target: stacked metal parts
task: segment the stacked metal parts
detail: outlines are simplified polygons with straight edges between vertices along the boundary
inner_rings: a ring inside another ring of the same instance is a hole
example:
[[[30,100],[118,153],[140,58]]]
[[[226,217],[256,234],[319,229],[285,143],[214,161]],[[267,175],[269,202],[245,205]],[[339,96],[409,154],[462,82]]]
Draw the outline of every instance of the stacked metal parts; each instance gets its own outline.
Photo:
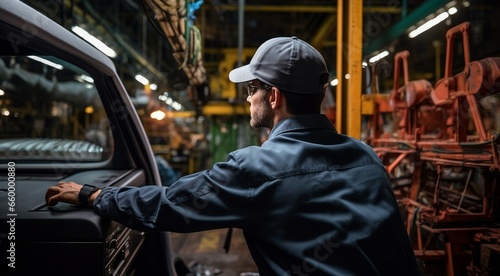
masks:
[[[500,275],[500,224],[499,216],[500,186],[500,141],[494,113],[499,110],[488,110],[500,97],[500,57],[491,57],[476,61],[470,61],[469,34],[470,23],[466,22],[448,30],[447,35],[445,74],[433,87],[427,80],[410,81],[408,75],[408,50],[396,54],[394,64],[394,86],[390,95],[373,95],[373,112],[371,116],[366,140],[375,150],[383,161],[392,178],[393,189],[407,223],[407,230],[414,243],[415,253],[421,264],[424,273],[454,275]],[[453,75],[454,50],[456,45],[462,45],[464,70]],[[400,86],[400,67],[402,63],[404,84]],[[391,121],[390,127],[384,127],[384,121]],[[461,36],[462,44],[454,44]]]

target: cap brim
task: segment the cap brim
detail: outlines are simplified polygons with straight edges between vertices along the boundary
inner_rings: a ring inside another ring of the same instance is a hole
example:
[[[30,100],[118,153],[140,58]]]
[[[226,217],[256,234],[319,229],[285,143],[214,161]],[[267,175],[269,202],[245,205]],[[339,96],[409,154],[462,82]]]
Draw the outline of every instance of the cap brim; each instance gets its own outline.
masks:
[[[256,78],[250,71],[249,65],[244,65],[244,66],[234,69],[229,73],[229,78],[231,82],[235,83],[239,83],[248,82],[252,80],[257,79]]]

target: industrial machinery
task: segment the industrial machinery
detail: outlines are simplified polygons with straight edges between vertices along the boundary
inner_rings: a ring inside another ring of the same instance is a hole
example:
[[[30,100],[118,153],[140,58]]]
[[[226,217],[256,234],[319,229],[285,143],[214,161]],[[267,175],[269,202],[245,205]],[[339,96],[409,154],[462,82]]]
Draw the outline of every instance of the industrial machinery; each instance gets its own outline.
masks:
[[[500,271],[500,205],[500,140],[495,115],[500,110],[492,108],[500,95],[500,58],[490,57],[475,61],[470,61],[469,34],[470,23],[466,22],[448,30],[446,36],[447,40],[445,74],[433,87],[427,80],[408,80],[408,50],[396,53],[394,64],[394,87],[389,95],[371,95],[373,105],[366,140],[375,150],[387,168],[392,180],[393,189],[406,222],[407,230],[414,244],[415,252],[424,272],[435,274],[439,271],[448,275],[499,275]],[[453,73],[456,45],[463,45],[463,71]],[[401,63],[404,83],[400,85]],[[462,44],[455,43],[461,34]]]

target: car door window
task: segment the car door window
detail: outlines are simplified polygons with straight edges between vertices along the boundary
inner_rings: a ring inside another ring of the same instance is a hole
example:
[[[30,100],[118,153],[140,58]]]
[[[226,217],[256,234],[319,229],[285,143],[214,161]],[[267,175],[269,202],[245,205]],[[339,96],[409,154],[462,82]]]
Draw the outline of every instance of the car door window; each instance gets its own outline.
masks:
[[[89,162],[102,161],[109,158],[113,150],[111,132],[109,128],[108,121],[96,88],[90,75],[78,67],[68,62],[52,56],[33,55],[29,54],[21,55],[5,55],[0,55],[0,159],[19,162],[34,160],[81,162]]]

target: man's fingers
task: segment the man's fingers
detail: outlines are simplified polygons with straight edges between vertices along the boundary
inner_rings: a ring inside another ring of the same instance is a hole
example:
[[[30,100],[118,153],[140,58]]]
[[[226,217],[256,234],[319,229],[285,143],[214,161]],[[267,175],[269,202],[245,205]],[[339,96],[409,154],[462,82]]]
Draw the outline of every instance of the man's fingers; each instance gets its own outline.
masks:
[[[57,196],[60,192],[60,188],[57,186],[51,186],[47,191],[45,197],[46,204],[49,206],[53,206],[57,204],[58,200],[57,201]]]
[[[58,203],[58,199],[57,201],[58,196],[56,195],[54,196],[53,196],[49,198],[48,199],[46,202],[47,205],[49,206],[53,206],[57,204]]]
[[[53,206],[60,202],[65,202],[71,204],[79,205],[78,194],[82,187],[83,186],[74,182],[60,182],[55,185],[50,187],[47,191],[45,196],[46,204],[49,206]]]

